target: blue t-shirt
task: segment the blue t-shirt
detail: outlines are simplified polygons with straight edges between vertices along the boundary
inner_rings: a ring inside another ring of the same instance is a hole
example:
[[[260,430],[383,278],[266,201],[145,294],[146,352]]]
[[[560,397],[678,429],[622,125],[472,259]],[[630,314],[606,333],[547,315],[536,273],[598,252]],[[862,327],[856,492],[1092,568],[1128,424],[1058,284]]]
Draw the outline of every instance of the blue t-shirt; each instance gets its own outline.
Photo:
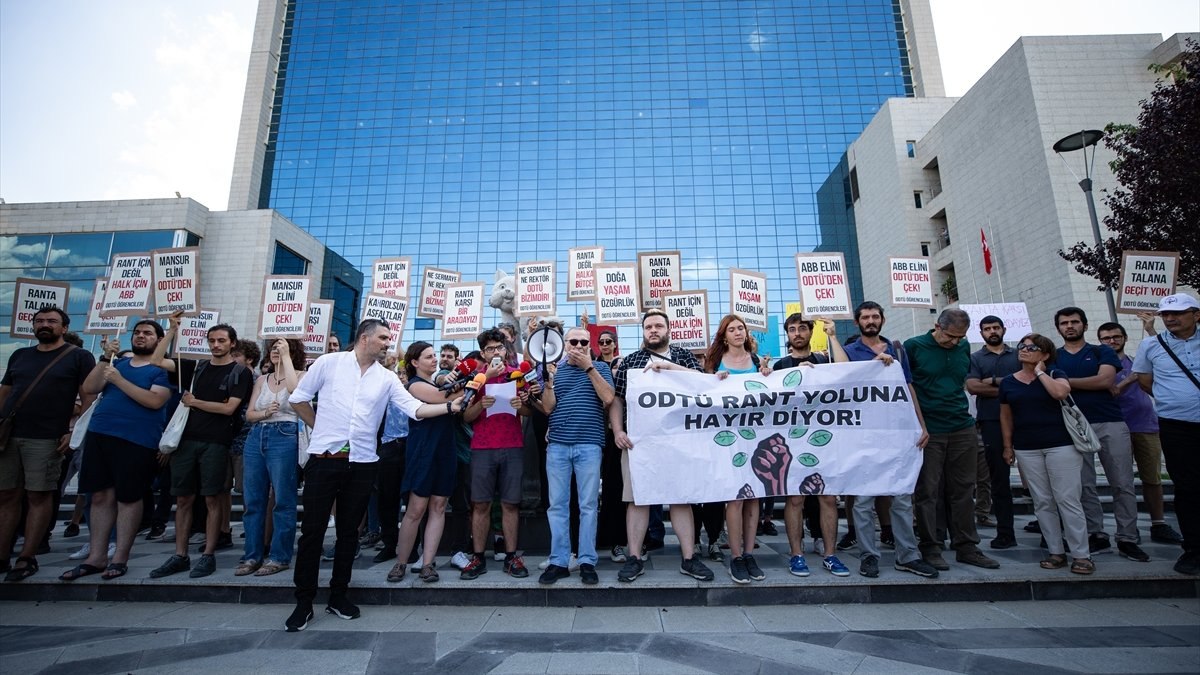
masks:
[[[844,349],[850,361],[867,361],[875,359],[877,355],[875,351],[860,340],[856,339],[845,345]],[[906,383],[912,384],[912,374],[906,353],[901,348],[898,352],[895,346],[899,344],[881,337],[886,344],[884,352],[900,362],[904,375]]]
[[[597,395],[588,374],[582,369],[570,364],[564,364],[558,367],[554,380],[555,406],[549,417],[549,429],[548,438],[550,442],[566,444],[591,444],[601,446],[605,445],[605,407]],[[593,362],[594,366],[602,378],[612,386],[613,380],[609,367],[601,362]]]
[[[150,409],[136,402],[112,383],[107,383],[102,392],[103,396],[99,401],[88,426],[88,431],[116,437],[147,448],[157,448],[166,422],[162,409]],[[171,389],[166,371],[154,365],[133,366],[129,358],[114,360],[113,365],[126,380],[138,387],[147,390],[154,386]]]
[[[1114,350],[1106,345],[1085,344],[1082,349],[1074,355],[1062,348],[1058,349],[1054,367],[1066,373],[1068,378],[1083,378],[1097,375],[1101,365],[1111,365],[1119,373],[1122,369],[1122,365]],[[1072,390],[1072,396],[1078,406],[1090,423],[1120,422],[1124,420],[1120,407],[1119,401],[1106,390]]]
[[[1022,383],[1012,375],[1007,375],[999,384],[999,403],[1011,405],[1013,421],[1012,442],[1015,450],[1031,450],[1074,445],[1073,441],[1065,426],[1060,402],[1052,398],[1040,381],[1041,375],[1029,384]],[[1047,374],[1056,379],[1068,379],[1063,371],[1055,369]]]

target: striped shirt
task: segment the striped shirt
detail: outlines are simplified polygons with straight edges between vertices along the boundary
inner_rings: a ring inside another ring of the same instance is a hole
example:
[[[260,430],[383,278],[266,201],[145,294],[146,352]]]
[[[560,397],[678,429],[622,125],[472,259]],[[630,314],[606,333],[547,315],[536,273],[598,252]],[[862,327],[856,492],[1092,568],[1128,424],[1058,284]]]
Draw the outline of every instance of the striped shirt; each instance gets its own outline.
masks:
[[[550,442],[566,444],[588,444],[601,446],[605,445],[605,406],[597,395],[586,371],[568,363],[559,366],[553,380],[556,405],[549,417],[549,429],[548,438]],[[607,364],[598,361],[593,364],[600,376],[612,386],[614,380]]]

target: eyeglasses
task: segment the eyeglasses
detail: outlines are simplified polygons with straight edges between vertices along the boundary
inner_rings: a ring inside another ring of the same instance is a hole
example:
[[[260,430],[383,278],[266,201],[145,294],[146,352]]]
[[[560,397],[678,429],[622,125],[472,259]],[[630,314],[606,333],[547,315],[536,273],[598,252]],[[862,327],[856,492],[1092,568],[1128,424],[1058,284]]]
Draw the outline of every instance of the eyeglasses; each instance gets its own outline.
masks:
[[[1042,351],[1040,347],[1035,344],[1021,344],[1018,348],[1019,351],[1034,352],[1038,352]]]
[[[501,351],[505,349],[505,345],[494,345],[485,347],[483,351],[488,353],[492,353]]]
[[[588,346],[591,342],[587,339],[568,339],[567,342],[572,346]]]
[[[599,345],[610,345],[615,344],[615,341],[611,339],[600,339],[598,342]]]
[[[1098,339],[1105,342],[1119,340],[1125,340],[1124,336],[1118,334],[1116,335],[1112,335],[1101,337]]]

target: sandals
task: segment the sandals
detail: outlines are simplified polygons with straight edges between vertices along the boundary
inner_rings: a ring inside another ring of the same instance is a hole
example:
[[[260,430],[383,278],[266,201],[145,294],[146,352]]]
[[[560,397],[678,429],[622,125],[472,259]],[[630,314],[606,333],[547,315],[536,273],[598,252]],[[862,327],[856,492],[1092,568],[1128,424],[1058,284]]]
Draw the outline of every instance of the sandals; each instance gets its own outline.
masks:
[[[252,574],[259,570],[262,565],[256,560],[244,560],[239,563],[234,572],[234,575],[240,577]]]
[[[65,572],[60,575],[59,579],[63,581],[73,581],[85,576],[100,574],[106,570],[86,563],[83,563],[76,566],[72,569]]]
[[[29,577],[38,572],[39,568],[38,562],[35,558],[26,556],[17,557],[17,565],[24,561],[25,567],[12,567],[7,573],[3,579],[7,582],[14,582],[21,581]]]
[[[1068,563],[1066,556],[1061,554],[1050,554],[1048,557],[1040,562],[1040,567],[1043,569],[1060,569],[1066,567]]]
[[[396,562],[392,568],[387,574],[386,581],[390,583],[396,583],[402,581],[407,571],[407,563],[401,560]]]
[[[1078,558],[1073,561],[1070,568],[1071,572],[1076,574],[1087,575],[1094,573],[1095,569],[1095,565],[1090,559],[1084,558]]]
[[[101,575],[103,580],[112,580],[123,576],[128,572],[127,564],[114,562],[109,564]]]
[[[260,577],[272,575],[290,568],[290,564],[270,560],[268,560],[253,574]]]
[[[422,566],[419,576],[420,580],[427,583],[437,582],[439,580],[439,576],[436,570],[432,564]]]

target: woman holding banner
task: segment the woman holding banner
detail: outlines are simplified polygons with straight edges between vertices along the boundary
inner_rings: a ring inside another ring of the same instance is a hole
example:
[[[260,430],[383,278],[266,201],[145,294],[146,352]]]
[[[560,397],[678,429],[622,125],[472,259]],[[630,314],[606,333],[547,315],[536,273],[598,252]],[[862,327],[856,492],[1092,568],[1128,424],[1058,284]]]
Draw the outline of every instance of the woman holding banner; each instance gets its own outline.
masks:
[[[748,584],[752,580],[763,580],[765,575],[752,556],[760,513],[760,501],[756,498],[701,505],[701,517],[710,540],[710,547],[714,543],[713,532],[720,529],[716,524],[723,509],[731,555],[730,576],[737,584]],[[757,345],[744,320],[734,314],[728,314],[721,320],[713,342],[705,352],[705,372],[714,373],[722,380],[732,374],[752,374],[757,372],[767,376],[771,372],[767,358],[761,358],[756,354]]]
[[[403,580],[421,521],[428,512],[424,533],[422,565],[419,578],[424,582],[431,583],[439,580],[434,562],[445,524],[445,508],[457,482],[456,430],[461,420],[452,414],[410,421],[405,457],[405,470],[401,486],[401,494],[407,494],[407,505],[398,536],[397,561],[387,576],[389,583]],[[410,395],[424,403],[450,405],[459,395],[448,398],[432,383],[438,367],[438,356],[431,343],[419,341],[409,346],[403,359]]]
[[[297,468],[299,419],[287,400],[305,374],[306,355],[302,343],[296,339],[279,339],[271,346],[264,369],[266,373],[255,382],[245,420],[253,425],[246,438],[243,454],[244,524],[246,536],[243,556],[235,570],[235,576],[267,576],[288,569],[293,556],[297,523]],[[271,517],[270,551],[264,551],[267,536],[266,518],[269,508]],[[268,506],[273,492],[274,507]]]
[[[1093,461],[1078,452],[1064,423],[1061,403],[1070,396],[1071,386],[1062,370],[1047,371],[1045,367],[1053,364],[1057,352],[1051,340],[1038,334],[1028,334],[1018,343],[1018,357],[1022,369],[1003,378],[999,386],[1000,418],[1003,446],[1003,458],[1011,465],[1019,461],[1022,476],[1027,483],[1034,502],[1034,509],[1050,554],[1040,564],[1043,569],[1060,569],[1068,565],[1063,543],[1064,537],[1073,555],[1070,571],[1079,574],[1093,574],[1095,567],[1089,555],[1087,524],[1080,500],[1082,461]]]

